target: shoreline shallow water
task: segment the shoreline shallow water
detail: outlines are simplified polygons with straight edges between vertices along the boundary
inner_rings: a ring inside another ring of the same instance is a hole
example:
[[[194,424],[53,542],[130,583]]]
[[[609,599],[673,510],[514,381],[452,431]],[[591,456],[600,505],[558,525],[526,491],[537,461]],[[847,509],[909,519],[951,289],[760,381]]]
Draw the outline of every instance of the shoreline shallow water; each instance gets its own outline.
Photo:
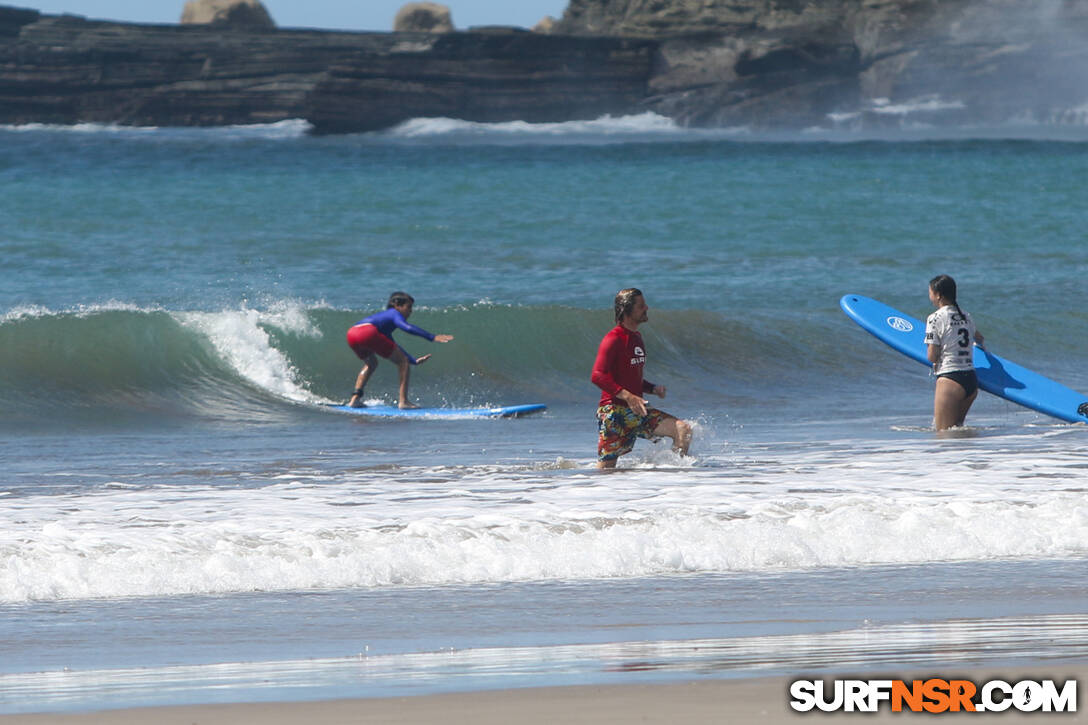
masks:
[[[597,725],[639,723],[778,723],[812,719],[841,722],[900,722],[911,716],[935,717],[927,713],[892,712],[887,703],[876,713],[838,712],[797,712],[790,707],[790,683],[796,679],[817,679],[821,676],[738,678],[734,679],[704,679],[670,683],[524,688],[405,697],[343,699],[306,702],[235,703],[103,710],[90,712],[0,715],[0,725],[142,725],[151,721],[159,725],[228,725],[259,722],[265,725],[342,725],[348,723],[420,724],[438,722],[471,725],[586,723]],[[1082,660],[1045,666],[994,668],[952,666],[921,671],[834,675],[846,679],[964,679],[979,685],[992,679],[1008,682],[1053,680],[1059,687],[1075,679],[1079,698],[1088,679],[1088,665]],[[1003,723],[1088,723],[1088,712],[1077,700],[1077,711],[1057,713],[1020,712],[1014,709],[993,713],[948,713],[944,716],[972,717],[972,721],[998,719]]]
[[[1063,561],[1001,561],[979,564],[970,562],[768,574],[700,575],[605,582],[562,582],[428,588],[424,590],[333,591],[290,594],[60,602],[52,606],[4,606],[0,639],[19,670],[0,672],[0,713],[102,709],[121,703],[139,706],[410,696],[545,686],[640,684],[704,678],[745,678],[838,670],[870,671],[895,667],[1037,666],[1043,662],[1074,662],[1088,647],[1088,615],[1082,611],[1086,563]],[[234,642],[227,656],[222,642]]]

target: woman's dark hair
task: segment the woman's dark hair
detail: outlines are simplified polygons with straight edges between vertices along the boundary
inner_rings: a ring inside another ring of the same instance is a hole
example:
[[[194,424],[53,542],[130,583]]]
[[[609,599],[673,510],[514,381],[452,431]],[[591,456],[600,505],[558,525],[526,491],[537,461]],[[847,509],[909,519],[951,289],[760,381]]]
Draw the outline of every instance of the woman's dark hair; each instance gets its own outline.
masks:
[[[406,292],[400,291],[395,291],[390,296],[387,305],[387,309],[395,307],[399,307],[409,303],[414,303],[414,298]]]
[[[948,275],[942,274],[930,280],[929,285],[932,290],[941,298],[955,306],[960,316],[963,317],[963,313],[958,304],[957,299],[957,287],[953,278]]]
[[[615,321],[618,323],[631,311],[637,298],[642,297],[642,292],[637,288],[626,288],[617,293],[614,301]]]

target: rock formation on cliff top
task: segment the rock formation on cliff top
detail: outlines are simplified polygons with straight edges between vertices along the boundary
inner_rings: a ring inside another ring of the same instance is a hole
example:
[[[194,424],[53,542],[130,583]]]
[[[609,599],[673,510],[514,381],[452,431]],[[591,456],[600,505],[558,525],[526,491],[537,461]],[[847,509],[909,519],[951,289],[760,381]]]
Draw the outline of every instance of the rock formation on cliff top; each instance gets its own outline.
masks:
[[[448,6],[430,2],[416,2],[403,5],[396,15],[394,21],[394,32],[415,32],[448,33],[455,31],[450,10]]]
[[[253,29],[264,28],[269,29],[274,28],[275,24],[264,5],[258,0],[189,0],[184,6],[180,21],[183,24],[205,24]]]

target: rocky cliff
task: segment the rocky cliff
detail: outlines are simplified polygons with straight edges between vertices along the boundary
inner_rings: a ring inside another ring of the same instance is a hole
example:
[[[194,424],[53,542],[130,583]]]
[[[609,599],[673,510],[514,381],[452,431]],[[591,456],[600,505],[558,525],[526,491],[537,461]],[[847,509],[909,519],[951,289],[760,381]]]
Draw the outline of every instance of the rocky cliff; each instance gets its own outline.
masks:
[[[293,118],[308,119],[317,133],[372,131],[418,116],[448,116],[477,121],[527,120],[536,122],[595,118],[605,114],[630,112],[645,96],[656,43],[642,39],[549,36],[510,31],[446,33],[364,33],[263,29],[231,29],[191,25],[138,25],[88,21],[76,16],[51,16],[0,6],[0,124],[103,122],[129,125],[192,126],[264,123]]]
[[[949,125],[998,125],[1010,123],[1083,123],[1088,115],[1088,3],[1081,0],[572,0],[554,32],[652,37],[660,43],[646,105],[685,124],[718,126],[745,125],[759,127]]]
[[[477,121],[553,121],[655,111],[686,125],[794,129],[841,126],[990,125],[1013,123],[1084,123],[1088,113],[1088,7],[1085,0],[573,0],[549,34],[501,29],[446,33],[366,33],[117,24],[0,7],[0,123],[97,121],[145,125],[220,125],[307,118],[318,132],[374,131],[416,116],[448,116]]]
[[[328,132],[347,132],[360,130],[360,119],[366,118],[368,128],[384,128],[414,117],[448,117],[485,122],[510,121],[551,122],[597,118],[605,114],[626,114],[638,109],[646,96],[656,44],[640,39],[547,36],[527,32],[483,31],[396,38],[387,53],[353,52],[340,54],[310,94],[306,118],[318,129]]]

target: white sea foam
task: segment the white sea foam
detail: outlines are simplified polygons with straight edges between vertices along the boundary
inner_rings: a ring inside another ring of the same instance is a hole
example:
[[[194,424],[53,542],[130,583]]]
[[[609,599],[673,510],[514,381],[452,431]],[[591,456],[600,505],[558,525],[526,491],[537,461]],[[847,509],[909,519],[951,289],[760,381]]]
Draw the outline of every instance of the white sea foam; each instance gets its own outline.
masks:
[[[169,137],[211,140],[296,138],[308,134],[313,125],[303,119],[289,119],[278,122],[259,124],[234,125],[214,127],[168,127],[123,125],[115,123],[93,123],[59,124],[33,123],[13,125],[0,125],[0,130],[15,132],[48,132],[62,134],[106,135],[135,138],[150,137],[158,138]]]
[[[356,471],[333,478],[302,470],[267,474],[262,487],[193,489],[109,487],[77,498],[34,496],[7,500],[0,514],[0,596],[4,601],[571,579],[631,577],[690,572],[773,571],[816,568],[1088,555],[1088,494],[1083,486],[1086,456],[1059,439],[1049,450],[993,449],[984,456],[972,441],[918,441],[905,451],[853,444],[787,451],[755,448],[699,468],[674,470],[628,468],[607,476],[562,466],[458,467]]]
[[[1080,127],[1088,126],[1088,101],[1078,105],[1053,113],[1052,122],[1057,124]]]
[[[275,327],[294,334],[316,337],[321,335],[310,321],[301,305],[284,302],[264,311],[247,308],[214,312],[178,312],[172,314],[182,325],[206,337],[219,355],[241,376],[261,389],[297,402],[330,402],[318,398],[308,391],[300,381],[299,373],[282,352],[274,347],[266,327]]]
[[[888,98],[875,98],[866,106],[857,110],[846,112],[829,113],[827,118],[837,125],[846,124],[859,121],[867,112],[878,116],[895,116],[905,119],[910,116],[920,114],[930,114],[942,111],[959,110],[966,108],[965,104],[958,100],[944,100],[940,96],[935,95],[916,98],[896,103],[892,103]]]
[[[0,130],[19,132],[33,132],[44,131],[62,133],[85,134],[152,134],[160,129],[154,126],[127,126],[114,123],[93,123],[57,124],[39,123],[35,122],[23,124],[0,124]]]
[[[486,123],[466,121],[450,118],[419,118],[408,120],[389,130],[376,134],[376,138],[412,141],[464,141],[474,143],[592,143],[720,140],[724,139],[747,138],[751,132],[745,127],[709,128],[687,128],[664,116],[650,112],[640,114],[614,117],[607,114],[597,119],[548,123],[532,123],[521,121]]]
[[[23,305],[12,308],[0,316],[0,324],[25,319],[30,319],[69,315],[82,318],[88,317],[105,312],[127,311],[132,312],[145,312],[160,311],[160,308],[149,308],[130,303],[113,300],[93,304],[82,304],[60,309],[54,309],[39,305]]]
[[[54,314],[49,308],[38,305],[21,305],[16,307],[12,308],[0,315],[0,324],[22,320],[46,317]]]
[[[915,113],[929,113],[948,110],[957,110],[966,108],[965,104],[958,100],[946,101],[937,96],[928,96],[894,104],[886,98],[875,99],[871,108],[872,112],[883,115],[893,115],[902,116]]]
[[[548,123],[532,123],[521,121],[486,123],[466,121],[450,118],[418,118],[409,120],[388,131],[389,135],[409,138],[455,134],[555,135],[578,134],[606,135],[640,133],[673,133],[681,129],[673,120],[651,112],[641,114],[615,117],[608,115],[592,120],[572,121]]]
[[[828,114],[827,118],[838,129],[854,129],[852,133],[862,136],[887,134],[886,129],[864,129],[866,116],[898,119],[900,134],[895,135],[896,139],[916,137],[927,139],[992,138],[997,139],[1020,138],[1084,141],[1083,127],[1088,126],[1088,102],[1057,107],[1047,115],[1040,118],[1029,108],[1009,117],[1005,122],[990,125],[934,126],[924,121],[936,113],[968,109],[967,104],[957,99],[945,99],[938,95],[926,95],[893,103],[889,98],[877,98],[858,109]],[[829,134],[829,129],[817,127],[806,129],[807,136],[816,137]]]

